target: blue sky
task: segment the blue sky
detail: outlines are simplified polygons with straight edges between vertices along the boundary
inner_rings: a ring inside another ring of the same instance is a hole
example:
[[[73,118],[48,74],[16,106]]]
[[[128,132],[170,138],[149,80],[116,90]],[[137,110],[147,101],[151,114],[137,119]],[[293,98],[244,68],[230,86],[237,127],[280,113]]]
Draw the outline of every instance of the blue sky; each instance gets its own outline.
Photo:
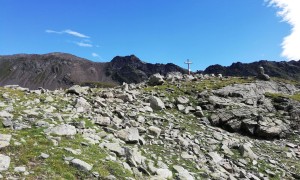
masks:
[[[265,59],[278,61],[293,58],[300,58],[299,53],[293,53],[291,48],[284,55],[285,45],[284,40],[297,29],[297,20],[293,21],[298,14],[289,13],[299,10],[299,2],[290,6],[281,0],[189,0],[183,1],[173,0],[57,0],[0,0],[0,55],[23,53],[33,53],[42,54],[52,52],[66,52],[95,61],[109,61],[114,57],[118,55],[122,56],[134,54],[142,60],[151,63],[167,63],[171,62],[183,67],[185,59],[190,59],[193,63],[191,67],[193,71],[202,69],[214,64],[229,65],[234,62],[250,62]],[[295,50],[295,45],[299,45],[300,39],[296,42],[291,37]],[[289,14],[277,14],[286,8]]]

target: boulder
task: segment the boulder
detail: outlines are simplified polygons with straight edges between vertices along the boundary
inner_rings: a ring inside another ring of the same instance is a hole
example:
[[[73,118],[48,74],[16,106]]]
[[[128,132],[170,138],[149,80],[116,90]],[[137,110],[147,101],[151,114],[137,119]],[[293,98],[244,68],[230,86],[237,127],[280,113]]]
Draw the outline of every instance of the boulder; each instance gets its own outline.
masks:
[[[212,160],[213,162],[217,164],[221,162],[223,159],[217,152],[209,152],[208,155]]]
[[[169,81],[173,81],[171,82],[181,80],[183,79],[183,77],[182,73],[178,72],[169,72],[166,76],[166,80]]]
[[[109,150],[115,153],[119,156],[123,156],[125,155],[125,151],[124,148],[121,147],[119,143],[105,143],[104,146],[105,147]]]
[[[116,132],[116,136],[122,140],[129,143],[136,143],[138,142],[140,137],[139,134],[138,129],[134,127],[130,127],[132,128],[124,129],[120,130]]]
[[[71,135],[75,135],[76,133],[76,128],[74,126],[66,124],[62,124],[51,128],[49,128],[44,131],[48,134],[54,134],[62,136],[64,135],[68,136]]]
[[[71,165],[72,165],[78,169],[83,171],[87,172],[91,170],[93,166],[87,163],[86,162],[79,159],[74,159],[71,161]]]
[[[157,178],[158,179],[172,179],[172,172],[168,169],[167,169],[160,168],[156,170]]]
[[[175,165],[173,166],[174,170],[178,173],[178,179],[183,180],[194,180],[194,177],[190,174],[188,170],[187,170],[181,166],[177,165]]]
[[[279,138],[282,132],[282,128],[279,126],[259,126],[257,129],[256,134],[257,136],[268,139]]]
[[[179,96],[176,100],[177,104],[185,104],[189,103],[189,99],[187,97],[183,96]]]
[[[165,106],[163,102],[160,98],[153,96],[151,96],[150,99],[150,107],[154,110],[160,110],[165,109]]]
[[[2,154],[0,154],[0,172],[8,170],[8,169],[10,165],[10,159],[11,161],[10,157]]]
[[[83,94],[87,94],[88,92],[89,87],[82,87],[78,85],[75,85],[73,86],[68,89],[67,89],[66,93],[74,94],[78,95]]]
[[[239,147],[239,150],[240,152],[243,157],[248,157],[253,160],[258,158],[258,156],[252,151],[251,146],[249,143],[246,143],[242,145]]]
[[[121,94],[117,95],[118,98],[123,100],[125,102],[132,102],[134,100],[132,95],[127,93],[123,93],[125,94]]]
[[[76,99],[75,107],[78,113],[84,112],[88,112],[91,108],[91,106],[87,101],[87,100],[82,97],[80,97]]]
[[[10,145],[10,141],[12,136],[9,134],[0,134],[0,149],[1,149]]]
[[[269,75],[265,74],[264,72],[264,68],[261,66],[260,65],[257,78],[261,80],[267,81],[271,80],[270,79]]]
[[[97,124],[101,126],[109,126],[111,124],[111,120],[110,117],[97,116],[95,119],[95,124]]]
[[[102,93],[102,97],[105,98],[113,98],[114,96],[113,92],[109,91],[105,91]]]
[[[164,83],[163,76],[162,76],[158,73],[156,74],[151,75],[148,81],[148,84],[152,86],[158,85],[162,85]]]
[[[6,111],[0,111],[0,117],[5,118],[12,118],[13,116],[13,115]]]
[[[150,133],[157,137],[159,137],[162,130],[159,128],[155,126],[150,126],[148,129]]]
[[[128,149],[130,148],[125,148],[125,153],[126,159],[129,164],[134,167],[138,167],[140,165],[145,162],[146,158],[140,154],[142,153],[137,149],[139,148]]]

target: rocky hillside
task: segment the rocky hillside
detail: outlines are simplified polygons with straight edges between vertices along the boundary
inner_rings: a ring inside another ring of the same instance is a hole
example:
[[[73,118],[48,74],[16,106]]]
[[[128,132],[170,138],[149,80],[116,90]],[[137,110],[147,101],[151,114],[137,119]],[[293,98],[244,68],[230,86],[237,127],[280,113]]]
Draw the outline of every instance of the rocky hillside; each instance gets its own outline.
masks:
[[[288,61],[290,62],[282,61],[283,62],[267,61],[263,60],[261,61],[250,63],[239,63],[241,62],[234,63],[230,66],[212,65],[205,69],[203,73],[208,74],[213,74],[211,73],[218,74],[222,74],[226,76],[255,76],[258,74],[258,70],[260,66],[264,67],[266,73],[273,77],[277,77],[287,79],[293,80],[300,81],[300,61]]]
[[[176,71],[185,72],[185,70],[173,64],[169,64],[165,65],[161,64],[155,64],[145,63],[133,55],[122,57],[116,56],[111,62],[103,63],[97,63],[65,53],[51,53],[49,54],[40,55],[34,54],[23,54],[7,56],[0,56],[0,86],[15,84],[32,89],[36,89],[40,87],[53,90],[59,88],[67,88],[75,84],[98,84],[98,85],[104,82],[114,84],[122,84],[123,82],[132,83],[138,83],[148,79],[149,76],[155,73],[160,73],[164,75],[169,72]]]
[[[212,77],[199,75],[189,76],[178,73],[170,73],[163,77],[157,74],[150,77],[149,81],[136,84],[126,84],[113,88],[95,88],[74,86],[66,90],[31,90],[17,86],[7,86],[0,89],[0,177],[7,179],[119,179],[149,179],[153,180],[174,179],[190,180],[197,179],[255,179],[300,179],[300,144],[299,140],[300,106],[299,85],[278,81],[263,81],[233,77],[229,78]]]

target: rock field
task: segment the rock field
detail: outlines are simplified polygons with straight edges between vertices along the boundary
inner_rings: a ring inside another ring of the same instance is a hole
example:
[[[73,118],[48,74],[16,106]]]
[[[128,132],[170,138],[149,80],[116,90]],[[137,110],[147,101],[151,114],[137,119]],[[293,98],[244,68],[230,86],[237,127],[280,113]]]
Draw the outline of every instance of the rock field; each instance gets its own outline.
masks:
[[[149,179],[153,180],[176,179],[183,180],[206,179],[226,180],[245,179],[257,180],[280,179],[300,179],[300,87],[298,83],[275,79],[268,81],[263,81],[252,78],[226,77],[210,75],[183,75],[179,73],[170,73],[164,77],[158,74],[153,75],[147,82],[136,84],[125,84],[112,88],[97,88],[81,87],[77,85],[65,90],[57,90],[51,91],[43,89],[31,90],[14,85],[0,87],[0,179],[103,179],[112,180],[116,179],[139,180]]]

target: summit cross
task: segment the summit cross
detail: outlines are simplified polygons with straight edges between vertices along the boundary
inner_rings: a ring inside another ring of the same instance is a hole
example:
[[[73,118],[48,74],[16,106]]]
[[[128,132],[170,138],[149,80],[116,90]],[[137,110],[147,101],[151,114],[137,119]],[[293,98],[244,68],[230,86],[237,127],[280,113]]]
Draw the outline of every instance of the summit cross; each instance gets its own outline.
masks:
[[[188,65],[188,73],[190,76],[190,64],[192,64],[192,63],[188,58],[187,61],[184,63]]]

